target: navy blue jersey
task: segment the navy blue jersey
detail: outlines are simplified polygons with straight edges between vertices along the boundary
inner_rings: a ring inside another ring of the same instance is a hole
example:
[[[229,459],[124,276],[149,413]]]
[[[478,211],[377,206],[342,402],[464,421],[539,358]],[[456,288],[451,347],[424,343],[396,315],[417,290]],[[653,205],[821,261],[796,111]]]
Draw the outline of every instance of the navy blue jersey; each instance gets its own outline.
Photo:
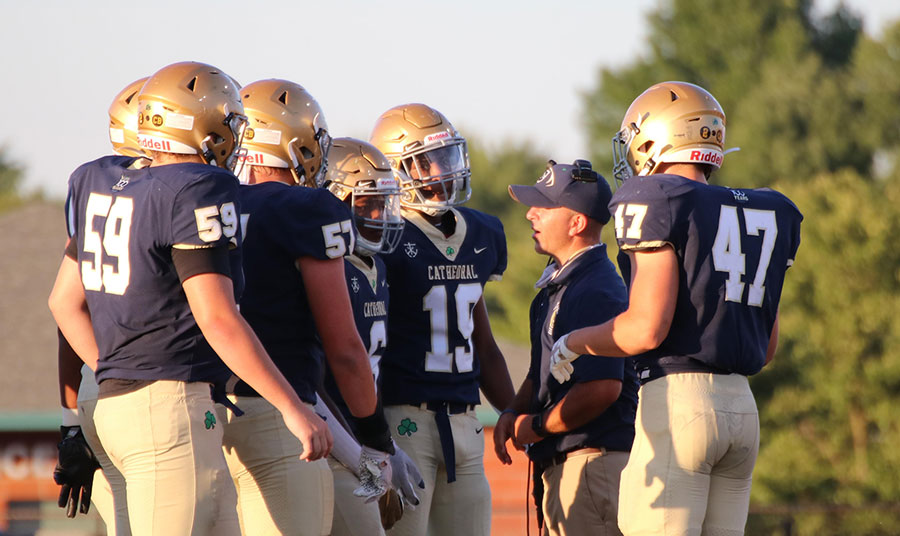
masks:
[[[733,189],[701,183],[672,174],[630,178],[617,190],[610,203],[610,212],[615,215],[617,241],[623,252],[672,245],[679,260],[679,286],[673,322],[666,338],[657,349],[638,356],[636,360],[641,380],[646,381],[671,373],[703,371],[752,375],[762,368],[779,304],[785,273],[793,261],[799,246],[802,216],[796,206],[782,194],[770,189]],[[628,256],[620,254],[619,263],[626,281],[630,281],[631,266]]]
[[[618,399],[596,418],[577,428],[565,433],[551,435],[528,448],[528,455],[532,460],[542,462],[553,458],[556,454],[586,447],[603,448],[618,451],[630,451],[634,438],[634,426],[638,395],[638,383],[632,360],[601,356],[587,356],[573,362],[574,371],[570,380],[560,385],[550,373],[550,356],[553,345],[558,338],[576,329],[603,323],[627,309],[627,295],[625,285],[606,253],[606,246],[601,244],[584,251],[569,261],[541,290],[533,301],[530,309],[531,363],[528,375],[534,387],[529,411],[534,413],[546,411],[559,403],[576,383],[610,379],[622,382],[621,394]]]
[[[279,369],[305,402],[316,403],[315,388],[321,379],[324,354],[315,326],[302,277],[295,262],[303,256],[322,260],[342,258],[353,247],[352,218],[349,208],[326,190],[291,186],[275,181],[240,187],[241,217],[245,227],[243,258],[245,289],[240,301],[240,310]],[[236,394],[256,394],[242,381],[235,389]]]
[[[458,402],[475,404],[479,402],[479,363],[472,344],[474,306],[482,296],[483,286],[488,280],[500,278],[506,267],[507,255],[505,237],[501,222],[495,217],[468,208],[455,208],[456,228],[453,235],[446,237],[412,210],[405,214],[407,220],[399,246],[392,254],[384,256],[391,293],[389,312],[388,344],[381,362],[381,380],[383,401],[386,405],[415,404],[426,402]]]
[[[230,172],[203,164],[177,164],[139,169],[123,169],[123,157],[109,156],[81,166],[71,176],[68,202],[71,228],[77,245],[77,259],[99,349],[98,382],[113,378],[146,380],[221,381],[231,374],[205,341],[192,315],[172,260],[172,250],[220,247],[238,249],[240,239],[237,194],[238,181]]]
[[[373,261],[373,266],[368,266],[365,261],[354,255],[345,256],[345,274],[356,327],[364,346],[367,351],[373,375],[377,383],[380,363],[387,341],[387,329],[389,293],[384,262],[378,255],[369,258]],[[341,395],[330,369],[327,369],[325,387],[329,395],[352,426],[353,421],[352,416]]]

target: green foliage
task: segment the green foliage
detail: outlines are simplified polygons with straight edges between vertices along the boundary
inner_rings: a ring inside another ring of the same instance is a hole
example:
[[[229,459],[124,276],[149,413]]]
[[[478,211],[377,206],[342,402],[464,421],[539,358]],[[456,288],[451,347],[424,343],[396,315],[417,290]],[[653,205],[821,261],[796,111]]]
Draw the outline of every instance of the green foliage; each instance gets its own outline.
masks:
[[[747,533],[782,535],[784,519],[794,519],[793,534],[896,534],[897,512],[881,509],[866,511],[866,505],[900,503],[900,451],[900,421],[895,417],[900,395],[900,251],[892,242],[900,233],[900,45],[900,23],[886,30],[879,42],[861,33],[860,19],[842,7],[816,21],[809,0],[671,0],[650,16],[649,49],[643,58],[623,69],[600,69],[596,87],[584,96],[585,114],[595,160],[611,165],[609,143],[631,101],[653,83],[664,80],[683,80],[699,84],[717,96],[728,117],[727,146],[743,149],[728,156],[713,182],[744,187],[772,186],[788,195],[805,215],[800,252],[787,280],[782,301],[780,349],[773,365],[752,381],[761,412],[762,443],[753,486],[753,504],[802,504],[841,505],[862,510],[822,508],[752,519]]]
[[[19,189],[23,176],[23,170],[18,166],[9,160],[4,149],[0,149],[0,213],[21,204],[21,199],[19,195]]]
[[[527,208],[513,201],[508,193],[508,184],[533,184],[545,169],[546,159],[540,155],[527,143],[516,144],[507,143],[497,148],[485,148],[475,140],[469,139],[469,151],[473,177],[473,195],[467,206],[486,212],[500,218],[506,231],[509,263],[502,281],[486,285],[485,299],[491,315],[492,327],[495,335],[527,344],[529,335],[528,314],[531,301],[535,294],[534,285],[548,259],[534,253],[530,223],[524,218]]]

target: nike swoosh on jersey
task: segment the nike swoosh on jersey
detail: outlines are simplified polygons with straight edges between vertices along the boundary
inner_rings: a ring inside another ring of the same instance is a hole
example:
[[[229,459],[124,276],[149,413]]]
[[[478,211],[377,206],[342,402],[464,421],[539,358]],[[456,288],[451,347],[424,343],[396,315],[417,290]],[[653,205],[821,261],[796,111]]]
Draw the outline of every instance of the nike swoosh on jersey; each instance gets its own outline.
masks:
[[[484,428],[482,427],[480,428],[475,430],[475,432],[476,434],[480,434],[483,430]]]
[[[483,247],[481,248],[474,248],[474,250],[475,254],[479,254],[487,249],[487,247]]]

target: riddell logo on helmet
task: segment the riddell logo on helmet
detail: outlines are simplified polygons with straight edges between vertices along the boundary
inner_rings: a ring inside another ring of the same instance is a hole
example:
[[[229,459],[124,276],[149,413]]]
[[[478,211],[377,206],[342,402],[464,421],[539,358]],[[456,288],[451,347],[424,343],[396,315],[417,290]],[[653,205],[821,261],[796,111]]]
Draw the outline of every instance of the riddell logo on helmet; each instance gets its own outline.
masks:
[[[171,152],[171,147],[169,140],[161,140],[144,137],[139,138],[139,144],[142,148],[159,151],[166,152]]]
[[[425,145],[427,145],[436,142],[445,138],[449,138],[451,133],[444,131],[436,133],[425,136],[424,141]]]
[[[248,152],[247,155],[238,157],[239,161],[250,164],[264,165],[263,158],[263,154],[258,152]]]
[[[694,150],[690,152],[689,160],[692,161],[708,163],[718,166],[722,165],[723,158],[722,154],[715,151],[704,151]]]

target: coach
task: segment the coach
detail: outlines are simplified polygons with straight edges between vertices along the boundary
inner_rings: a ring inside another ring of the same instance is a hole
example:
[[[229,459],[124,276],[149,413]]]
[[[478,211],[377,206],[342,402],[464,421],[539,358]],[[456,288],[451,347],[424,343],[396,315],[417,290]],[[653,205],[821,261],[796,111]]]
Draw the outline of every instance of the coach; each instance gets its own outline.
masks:
[[[510,438],[517,448],[524,448],[535,465],[535,497],[546,524],[544,535],[621,534],[616,524],[620,473],[626,464],[633,440],[638,384],[631,359],[607,358],[574,361],[574,375],[562,385],[549,374],[550,351],[557,338],[571,330],[608,320],[627,308],[626,287],[615,269],[600,238],[603,225],[611,219],[607,206],[612,194],[604,178],[592,170],[590,162],[578,159],[573,165],[552,162],[534,186],[513,185],[508,188],[513,199],[530,207],[526,215],[532,226],[536,253],[549,255],[552,260],[536,284],[539,291],[530,308],[531,367],[511,406],[502,413],[494,432],[496,454],[503,463],[512,463],[504,443]]]

